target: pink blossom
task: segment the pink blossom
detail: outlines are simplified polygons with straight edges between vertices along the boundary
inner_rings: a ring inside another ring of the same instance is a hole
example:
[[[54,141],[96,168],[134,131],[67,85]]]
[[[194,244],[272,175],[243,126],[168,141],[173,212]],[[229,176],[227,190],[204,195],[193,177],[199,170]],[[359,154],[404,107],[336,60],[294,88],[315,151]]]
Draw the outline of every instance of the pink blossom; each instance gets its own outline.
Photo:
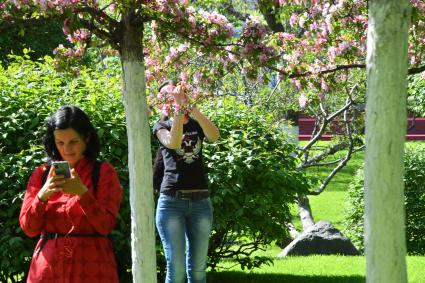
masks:
[[[334,62],[336,57],[337,49],[336,47],[332,46],[330,47],[329,48],[327,54],[329,59],[330,59],[331,62]]]
[[[263,65],[267,62],[268,57],[264,54],[260,54],[259,59],[260,64]]]
[[[303,92],[302,92],[299,97],[299,104],[301,108],[304,108],[306,106],[307,102],[307,97],[305,93]]]
[[[169,114],[170,106],[168,104],[164,104],[163,106],[162,104],[161,111],[163,115],[168,116]]]
[[[149,81],[153,79],[154,77],[151,71],[150,70],[146,70],[145,73],[145,77],[147,81]]]
[[[169,94],[173,93],[173,92],[175,88],[173,85],[169,84],[167,85],[162,88],[161,89],[160,93],[163,94]]]
[[[326,91],[325,92],[329,90],[328,86],[325,80],[322,78],[320,84],[321,82],[321,86],[322,90]]]
[[[188,78],[188,76],[186,72],[181,72],[180,75],[180,80],[183,82],[187,82]]]
[[[64,20],[63,25],[63,32],[65,35],[69,35],[70,33],[70,18],[69,20],[68,18]]]
[[[295,34],[284,32],[280,34],[281,38],[288,40],[293,39],[295,38]]]
[[[301,84],[299,80],[293,79],[292,78],[290,83],[293,88],[299,89],[301,88]]]
[[[193,75],[193,81],[195,84],[199,84],[201,82],[202,76],[202,72],[198,71],[196,71]]]
[[[185,52],[189,47],[189,43],[186,43],[182,44],[177,47],[177,51],[180,52]]]
[[[298,19],[297,14],[293,13],[292,13],[290,17],[289,24],[290,22],[291,27],[294,27],[297,22]]]

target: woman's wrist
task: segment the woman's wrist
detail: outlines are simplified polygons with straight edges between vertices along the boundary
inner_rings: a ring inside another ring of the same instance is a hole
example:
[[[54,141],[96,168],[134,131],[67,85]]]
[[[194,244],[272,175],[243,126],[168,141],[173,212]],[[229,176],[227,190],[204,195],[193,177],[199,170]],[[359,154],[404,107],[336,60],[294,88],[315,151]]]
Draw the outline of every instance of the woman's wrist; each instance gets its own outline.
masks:
[[[85,193],[87,193],[88,189],[84,186],[82,186],[82,190],[77,194],[79,198],[82,198]]]
[[[48,199],[48,197],[46,197],[39,192],[37,195],[37,198],[42,202],[46,202]]]

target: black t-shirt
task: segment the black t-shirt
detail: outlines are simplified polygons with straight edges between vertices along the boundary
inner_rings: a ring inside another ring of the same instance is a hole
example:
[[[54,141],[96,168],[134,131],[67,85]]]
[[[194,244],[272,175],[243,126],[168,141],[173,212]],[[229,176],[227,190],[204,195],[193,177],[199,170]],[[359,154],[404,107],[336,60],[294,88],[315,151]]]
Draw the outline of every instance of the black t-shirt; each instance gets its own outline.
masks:
[[[164,164],[164,176],[161,185],[161,192],[175,190],[208,189],[207,180],[204,171],[202,156],[202,144],[205,136],[203,131],[198,122],[190,118],[189,119],[188,123],[183,125],[183,139],[180,149],[173,150],[167,148],[160,143],[160,148],[162,153]],[[173,122],[174,121],[168,120],[155,123],[153,131],[156,136],[157,130],[164,129],[170,130]]]

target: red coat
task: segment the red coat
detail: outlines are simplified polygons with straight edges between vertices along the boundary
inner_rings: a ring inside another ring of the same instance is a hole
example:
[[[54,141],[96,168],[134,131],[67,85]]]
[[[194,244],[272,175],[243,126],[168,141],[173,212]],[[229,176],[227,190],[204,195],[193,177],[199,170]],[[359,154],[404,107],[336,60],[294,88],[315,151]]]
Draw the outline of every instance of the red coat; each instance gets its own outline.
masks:
[[[80,198],[60,192],[54,193],[45,204],[36,195],[41,188],[42,177],[45,165],[41,166],[34,170],[29,180],[19,218],[21,227],[26,234],[31,237],[52,233],[64,234],[96,234],[107,235],[114,228],[122,196],[122,190],[117,173],[111,164],[105,162],[101,164],[96,196],[93,195],[92,172],[94,162],[84,159],[75,166],[76,171],[89,191]],[[118,283],[118,278],[112,245],[108,237],[59,237],[47,241],[39,253],[34,253],[32,259],[27,282],[48,283]],[[42,240],[40,239],[36,246],[36,251]]]

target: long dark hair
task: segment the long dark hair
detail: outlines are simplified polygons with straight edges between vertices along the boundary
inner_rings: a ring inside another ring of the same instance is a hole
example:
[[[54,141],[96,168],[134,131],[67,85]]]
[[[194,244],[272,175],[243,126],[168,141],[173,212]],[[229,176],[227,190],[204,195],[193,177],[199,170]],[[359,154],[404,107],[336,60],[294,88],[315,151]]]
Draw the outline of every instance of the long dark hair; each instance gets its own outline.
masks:
[[[86,148],[84,155],[86,158],[94,160],[98,157],[100,150],[100,143],[98,135],[89,118],[82,110],[75,106],[63,106],[53,114],[48,120],[46,126],[46,132],[43,140],[46,153],[51,160],[61,160],[62,158],[56,147],[54,136],[54,132],[55,130],[72,128],[73,129],[82,136],[86,143]]]
[[[155,192],[160,192],[161,184],[163,179],[165,167],[162,153],[162,149],[161,146],[159,146],[156,153],[153,166],[153,187]],[[168,120],[169,118],[168,116],[162,115],[160,119],[161,122]]]

